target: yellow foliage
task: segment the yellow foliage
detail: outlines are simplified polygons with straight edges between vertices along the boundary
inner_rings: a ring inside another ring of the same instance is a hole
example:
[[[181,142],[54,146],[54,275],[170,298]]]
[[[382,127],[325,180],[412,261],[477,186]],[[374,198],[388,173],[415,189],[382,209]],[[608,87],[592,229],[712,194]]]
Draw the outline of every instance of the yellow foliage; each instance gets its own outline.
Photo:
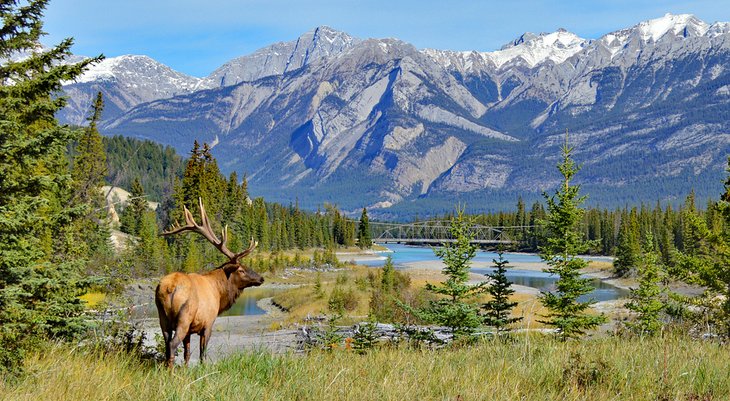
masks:
[[[82,300],[86,302],[87,307],[92,308],[98,305],[106,299],[106,294],[99,292],[89,292],[79,297]]]

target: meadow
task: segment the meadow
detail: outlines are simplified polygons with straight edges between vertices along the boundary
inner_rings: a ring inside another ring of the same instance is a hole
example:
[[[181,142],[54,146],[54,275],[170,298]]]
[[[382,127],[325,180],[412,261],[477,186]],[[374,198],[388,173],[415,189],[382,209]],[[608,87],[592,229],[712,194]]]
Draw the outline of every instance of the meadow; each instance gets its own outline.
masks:
[[[251,351],[233,355],[216,363],[168,371],[160,364],[140,361],[135,355],[126,353],[104,353],[58,345],[39,351],[26,361],[27,374],[12,382],[0,382],[0,399],[7,400],[412,400],[690,400],[730,400],[730,372],[727,368],[730,352],[727,346],[710,341],[695,340],[682,335],[669,333],[653,338],[629,337],[604,337],[559,343],[547,334],[531,333],[517,335],[512,341],[486,340],[474,346],[435,350],[414,348],[404,345],[382,347],[361,355],[343,348],[305,353],[274,354],[264,351]]]

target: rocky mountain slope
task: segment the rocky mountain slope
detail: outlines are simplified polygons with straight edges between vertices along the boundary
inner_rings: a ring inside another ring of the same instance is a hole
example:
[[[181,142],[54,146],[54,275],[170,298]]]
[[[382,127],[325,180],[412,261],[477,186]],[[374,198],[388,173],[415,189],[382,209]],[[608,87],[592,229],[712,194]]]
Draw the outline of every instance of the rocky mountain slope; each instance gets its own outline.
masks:
[[[93,93],[101,89],[108,99],[103,132],[153,139],[188,152],[194,139],[213,143],[222,168],[247,174],[252,188],[274,201],[297,200],[306,205],[335,201],[347,210],[365,206],[403,215],[420,209],[449,210],[457,199],[476,209],[498,208],[514,202],[518,193],[530,199],[560,180],[554,167],[567,129],[583,168],[579,178],[595,203],[610,206],[639,201],[676,200],[694,188],[700,197],[717,196],[730,146],[730,23],[707,24],[691,15],[666,15],[589,41],[562,29],[552,33],[525,34],[495,52],[459,52],[417,48],[396,39],[358,39],[326,27],[316,28],[292,42],[279,43],[227,63],[205,78],[187,77],[142,56],[128,56],[107,60],[65,88],[72,101],[60,120],[80,123]]]

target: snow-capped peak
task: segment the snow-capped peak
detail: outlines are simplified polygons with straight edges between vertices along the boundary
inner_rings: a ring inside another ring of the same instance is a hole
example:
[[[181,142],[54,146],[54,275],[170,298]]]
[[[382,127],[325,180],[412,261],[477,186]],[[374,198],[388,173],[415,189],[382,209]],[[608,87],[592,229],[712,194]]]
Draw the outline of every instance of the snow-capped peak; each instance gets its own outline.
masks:
[[[137,61],[146,64],[153,60],[146,56],[138,55],[122,55],[122,56],[107,58],[98,63],[91,65],[85,73],[76,80],[80,83],[101,80],[107,80],[114,79],[117,72],[121,72],[123,67],[136,62]]]
[[[702,36],[707,32],[709,25],[690,14],[683,14],[675,15],[668,13],[662,17],[642,22],[636,26],[641,35],[643,40],[647,41],[650,39],[655,42],[668,32],[686,37],[691,36]]]
[[[183,74],[147,56],[141,55],[124,55],[105,59],[98,63],[91,65],[86,72],[74,82],[79,83],[102,81],[114,81],[127,87],[148,87],[152,90],[173,94],[190,91],[196,88],[200,79]]]
[[[536,35],[528,32],[524,34],[510,44],[503,46],[502,50],[483,53],[486,56],[491,59],[498,68],[511,61],[520,58],[531,67],[532,67],[546,60],[551,60],[557,63],[562,63],[585,47],[589,41],[561,28],[555,32]]]

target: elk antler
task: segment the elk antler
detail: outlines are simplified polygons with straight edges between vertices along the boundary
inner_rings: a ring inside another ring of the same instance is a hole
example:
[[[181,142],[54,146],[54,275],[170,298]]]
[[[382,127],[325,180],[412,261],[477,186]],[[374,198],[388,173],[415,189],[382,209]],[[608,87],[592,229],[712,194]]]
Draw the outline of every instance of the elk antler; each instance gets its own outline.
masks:
[[[255,241],[254,241],[253,237],[252,237],[248,248],[245,250],[235,255],[235,258],[238,259],[242,258],[249,254],[255,249],[259,242]]]
[[[190,231],[200,234],[216,247],[217,249],[231,260],[236,260],[249,254],[258,245],[252,238],[249,248],[240,253],[236,254],[231,251],[225,246],[228,238],[227,231],[227,224],[222,230],[222,234],[221,241],[217,238],[212,229],[203,205],[202,198],[199,198],[199,203],[201,218],[201,225],[196,224],[191,212],[184,206],[184,214],[186,222],[186,226],[181,226],[176,222],[171,229],[162,233],[164,236]]]

